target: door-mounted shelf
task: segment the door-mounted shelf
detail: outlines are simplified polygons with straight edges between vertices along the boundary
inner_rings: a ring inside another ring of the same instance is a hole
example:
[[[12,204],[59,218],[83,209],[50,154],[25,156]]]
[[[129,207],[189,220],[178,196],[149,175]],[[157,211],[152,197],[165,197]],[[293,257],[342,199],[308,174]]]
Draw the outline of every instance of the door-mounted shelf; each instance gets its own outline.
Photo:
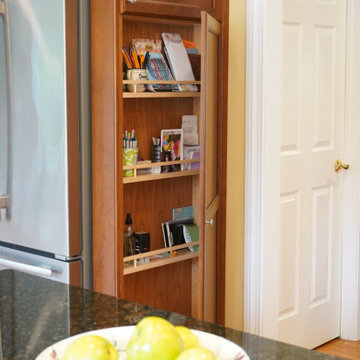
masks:
[[[190,243],[164,248],[159,249],[136,255],[134,255],[123,258],[124,264],[131,262],[133,263],[130,265],[124,265],[124,275],[130,274],[159,267],[178,262],[196,258],[200,255],[198,251],[191,251],[187,248],[199,245],[199,241],[195,241]],[[143,263],[137,263],[143,259],[146,259],[147,262]]]
[[[200,91],[196,92],[166,91],[152,92],[148,91],[140,92],[129,92],[123,91],[123,98],[173,98],[171,97],[177,98],[181,98],[185,97],[196,98],[200,97]],[[202,81],[174,81],[166,80],[168,81],[148,80],[123,80],[123,85],[149,85],[153,84],[168,85],[175,85],[179,84],[186,85],[200,85]]]
[[[183,80],[184,81],[172,80],[127,80],[123,80],[123,84],[135,84],[133,85],[140,84],[170,84],[177,85],[175,84],[190,85],[192,84],[199,85],[201,84],[201,81]]]
[[[191,159],[187,160],[181,160],[161,162],[140,164],[135,165],[123,166],[123,170],[134,170],[134,176],[128,177],[123,177],[123,183],[126,184],[130,183],[141,182],[171,178],[189,176],[193,176],[201,174],[198,169],[194,170],[183,170],[164,173],[158,173],[138,174],[138,170],[145,169],[158,168],[162,166],[166,166],[186,164],[195,163],[199,163],[200,159]]]

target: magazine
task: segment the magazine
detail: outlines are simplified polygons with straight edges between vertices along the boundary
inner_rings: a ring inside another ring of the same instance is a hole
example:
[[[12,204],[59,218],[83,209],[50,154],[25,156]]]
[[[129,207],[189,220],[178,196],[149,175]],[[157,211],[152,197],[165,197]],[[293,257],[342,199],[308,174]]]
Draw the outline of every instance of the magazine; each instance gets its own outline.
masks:
[[[184,225],[190,225],[194,223],[194,221],[192,217],[188,218],[165,222],[161,224],[164,238],[164,243],[165,247],[169,247],[178,245],[183,244],[185,244],[185,240],[183,228]]]

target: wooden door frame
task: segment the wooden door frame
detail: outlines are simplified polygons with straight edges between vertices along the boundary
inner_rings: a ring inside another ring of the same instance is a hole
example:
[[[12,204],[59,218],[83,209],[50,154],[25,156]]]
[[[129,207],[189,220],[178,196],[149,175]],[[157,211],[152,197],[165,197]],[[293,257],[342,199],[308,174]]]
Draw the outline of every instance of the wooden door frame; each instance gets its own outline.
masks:
[[[280,191],[280,158],[279,154],[280,142],[281,108],[281,58],[277,55],[282,53],[282,0],[253,0],[247,2],[246,109],[245,233],[244,246],[245,250],[244,269],[244,331],[276,339],[278,332],[277,324],[278,296],[274,289],[279,289],[277,266],[273,266],[271,272],[265,272],[267,262],[275,261],[279,249],[280,217],[279,197]],[[360,173],[359,169],[360,157],[360,147],[359,143],[360,127],[357,123],[360,113],[359,99],[360,89],[360,69],[354,66],[360,62],[360,45],[356,42],[360,21],[360,3],[355,0],[348,0],[347,51],[345,140],[344,161],[350,162],[350,169],[342,178],[342,187],[344,202],[343,210],[342,279],[341,338],[356,340],[360,340],[360,321],[358,320],[360,311],[360,263],[359,255],[360,243]]]

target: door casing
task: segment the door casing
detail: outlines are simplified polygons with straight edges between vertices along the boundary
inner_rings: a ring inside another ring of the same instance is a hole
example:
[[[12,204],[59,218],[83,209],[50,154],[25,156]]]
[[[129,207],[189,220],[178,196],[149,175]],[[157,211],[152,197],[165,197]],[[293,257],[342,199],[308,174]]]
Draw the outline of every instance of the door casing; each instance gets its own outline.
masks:
[[[244,319],[244,331],[274,338],[278,332],[276,327],[278,303],[277,292],[272,290],[279,288],[276,266],[264,274],[263,269],[269,269],[268,265],[279,251],[279,230],[280,158],[279,153],[281,117],[281,72],[282,34],[281,30],[282,18],[282,0],[257,0],[247,1],[247,44],[246,127],[245,218]],[[352,340],[360,340],[360,307],[359,303],[360,295],[359,281],[360,277],[359,251],[360,245],[359,225],[360,221],[360,173],[359,169],[360,157],[360,147],[359,143],[360,127],[357,123],[360,116],[360,66],[360,44],[356,41],[360,26],[360,2],[356,0],[348,0],[346,93],[345,116],[344,160],[350,163],[351,169],[344,178],[343,183],[342,277],[341,338]]]

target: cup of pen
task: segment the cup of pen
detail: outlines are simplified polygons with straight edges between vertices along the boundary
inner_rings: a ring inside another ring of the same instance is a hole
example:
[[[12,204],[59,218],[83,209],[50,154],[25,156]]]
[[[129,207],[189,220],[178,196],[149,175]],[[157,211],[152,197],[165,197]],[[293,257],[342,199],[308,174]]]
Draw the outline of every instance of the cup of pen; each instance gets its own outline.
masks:
[[[153,163],[156,162],[160,162],[161,160],[161,146],[159,145],[153,145],[152,148],[151,156],[151,160]],[[156,174],[161,172],[161,168],[160,166],[158,167],[153,167],[151,172]]]
[[[127,79],[130,80],[146,80],[147,78],[146,69],[130,69],[128,70],[127,71]],[[144,92],[146,89],[145,84],[128,84],[127,87],[129,92]]]
[[[138,153],[139,149],[137,148],[124,148],[123,151],[123,165],[126,166],[136,165],[137,163]],[[134,170],[132,169],[126,169],[128,170],[123,170],[123,176],[126,177],[133,177],[134,175]]]

